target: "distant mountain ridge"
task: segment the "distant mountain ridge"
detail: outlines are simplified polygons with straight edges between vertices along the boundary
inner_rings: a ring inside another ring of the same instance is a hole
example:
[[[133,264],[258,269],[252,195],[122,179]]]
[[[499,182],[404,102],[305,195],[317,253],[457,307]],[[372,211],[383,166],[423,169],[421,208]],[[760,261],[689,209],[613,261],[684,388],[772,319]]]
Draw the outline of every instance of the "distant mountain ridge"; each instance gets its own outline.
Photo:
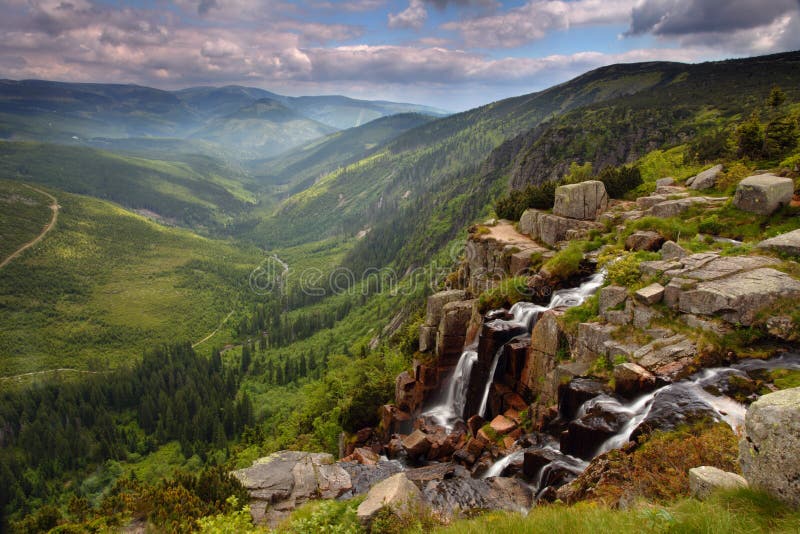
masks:
[[[41,80],[0,80],[0,139],[42,141],[66,144],[81,144],[96,138],[118,139],[144,137],[158,137],[212,141],[242,159],[270,157],[335,131],[355,127],[385,116],[402,113],[421,113],[434,116],[447,114],[441,110],[414,104],[359,100],[341,96],[315,96],[289,97],[261,89],[241,86],[199,87],[170,91],[136,85],[57,82]]]

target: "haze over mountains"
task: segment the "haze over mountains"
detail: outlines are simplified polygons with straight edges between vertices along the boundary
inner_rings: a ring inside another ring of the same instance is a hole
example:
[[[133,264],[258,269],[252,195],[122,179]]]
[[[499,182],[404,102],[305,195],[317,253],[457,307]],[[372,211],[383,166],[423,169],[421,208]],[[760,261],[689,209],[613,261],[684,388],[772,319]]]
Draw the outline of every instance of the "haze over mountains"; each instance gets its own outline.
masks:
[[[425,106],[391,102],[357,100],[341,96],[287,97],[260,89],[236,86],[190,88],[177,91],[168,91],[133,85],[103,84],[81,84],[31,80],[18,81],[1,80],[0,88],[0,137],[11,140],[37,140],[69,144],[82,143],[103,144],[108,137],[119,145],[121,139],[156,137],[177,138],[189,142],[206,141],[216,144],[238,158],[249,159],[273,156],[306,142],[340,130],[358,126],[384,116],[410,112],[441,116],[447,112]]]

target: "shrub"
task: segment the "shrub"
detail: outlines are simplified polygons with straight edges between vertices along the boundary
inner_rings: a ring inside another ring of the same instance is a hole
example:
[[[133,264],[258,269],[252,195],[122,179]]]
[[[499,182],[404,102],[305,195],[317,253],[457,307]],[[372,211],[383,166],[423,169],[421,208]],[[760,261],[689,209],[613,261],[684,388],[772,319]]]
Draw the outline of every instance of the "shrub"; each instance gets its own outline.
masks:
[[[546,182],[539,185],[530,185],[523,189],[510,191],[496,200],[495,205],[495,211],[498,217],[511,220],[519,220],[522,214],[525,210],[530,208],[546,210],[553,208],[556,188],[561,182]]]
[[[634,253],[628,253],[620,257],[607,261],[604,265],[607,271],[607,281],[613,284],[626,287],[634,285],[640,281],[641,275],[639,268],[640,261]]]
[[[601,172],[597,179],[604,183],[608,195],[613,198],[623,198],[625,194],[643,184],[643,180],[639,168],[632,166],[623,166],[621,167],[608,167]]]
[[[583,242],[573,241],[544,264],[543,269],[552,276],[561,280],[565,280],[576,274],[579,270],[581,262],[583,259]]]
[[[764,134],[764,152],[767,157],[779,157],[783,156],[798,146],[798,127],[796,119],[790,116],[785,116],[774,119],[767,124]]]
[[[747,157],[751,159],[758,159],[763,155],[764,143],[764,130],[759,120],[758,113],[754,111],[748,120],[739,125],[734,134],[734,138],[739,157]]]
[[[526,282],[526,277],[520,276],[518,277],[508,278],[500,282],[498,286],[483,293],[479,296],[478,306],[481,313],[494,309],[507,308],[516,303],[530,297],[530,291]]]

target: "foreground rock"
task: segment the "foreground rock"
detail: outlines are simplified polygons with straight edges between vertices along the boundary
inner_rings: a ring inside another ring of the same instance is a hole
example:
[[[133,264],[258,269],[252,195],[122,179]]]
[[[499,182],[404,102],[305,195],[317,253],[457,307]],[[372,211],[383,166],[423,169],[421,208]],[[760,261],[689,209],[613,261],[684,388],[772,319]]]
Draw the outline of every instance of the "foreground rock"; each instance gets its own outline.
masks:
[[[793,256],[800,256],[800,229],[799,229],[776,236],[758,243],[758,248],[769,250]]]
[[[796,506],[800,506],[800,388],[793,388],[765,395],[752,404],[747,411],[745,422],[745,438],[740,441],[739,461],[744,475],[750,485],[767,491],[783,501]]]
[[[734,205],[742,210],[764,215],[770,215],[780,208],[789,204],[792,198],[794,187],[793,181],[789,178],[778,177],[771,174],[765,174],[748,177],[744,179],[738,184],[734,199]]]
[[[464,514],[471,514],[477,511],[500,510],[518,512],[527,512],[532,505],[534,496],[528,485],[518,479],[495,477],[484,479],[478,479],[461,477],[430,481],[424,488],[423,493],[424,499],[437,515],[445,520],[456,518]]]
[[[723,166],[719,164],[688,179],[686,183],[691,189],[697,190],[708,189],[715,186],[719,175],[722,172]]]
[[[380,482],[371,488],[365,499],[358,507],[357,516],[362,523],[368,524],[382,508],[387,507],[398,513],[410,512],[421,501],[421,493],[415,484],[410,481],[404,473],[398,473]]]
[[[727,472],[712,466],[701,466],[689,470],[689,483],[691,495],[698,499],[703,500],[717,490],[743,488],[748,486],[746,479],[735,473]]]
[[[274,527],[298,506],[311,499],[334,499],[341,496],[352,488],[350,475],[335,462],[332,455],[325,453],[314,453],[290,451],[280,451],[269,456],[256,460],[251,467],[232,472],[251,496],[250,509],[254,521],[259,524],[266,523]]]
[[[580,183],[560,186],[555,190],[555,200],[553,210],[554,215],[573,219],[586,220],[594,220],[606,210],[608,205],[608,196],[604,184],[596,179]]]

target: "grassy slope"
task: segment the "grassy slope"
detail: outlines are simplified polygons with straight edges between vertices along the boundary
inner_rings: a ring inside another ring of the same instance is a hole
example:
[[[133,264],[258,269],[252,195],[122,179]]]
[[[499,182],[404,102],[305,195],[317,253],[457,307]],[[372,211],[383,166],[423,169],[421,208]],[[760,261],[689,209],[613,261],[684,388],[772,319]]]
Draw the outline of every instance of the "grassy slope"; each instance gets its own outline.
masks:
[[[0,142],[0,178],[24,180],[80,194],[86,194],[111,200],[131,208],[150,210],[169,220],[196,227],[212,227],[220,225],[254,201],[252,193],[245,189],[241,180],[229,176],[224,165],[208,157],[196,157],[189,163],[160,161],[119,155],[95,149],[25,142],[19,143]]]
[[[62,208],[57,226],[42,242],[0,271],[0,376],[60,367],[87,368],[91,366],[118,365],[157,343],[183,339],[198,340],[211,332],[236,304],[246,287],[249,272],[262,258],[258,251],[204,238],[184,230],[162,227],[105,201],[54,191]],[[0,204],[0,211],[14,211],[10,205]]]
[[[49,208],[50,202],[45,196],[19,183],[10,181],[0,180],[0,262],[6,258],[24,244],[35,238],[46,224],[50,221],[52,213]]]

